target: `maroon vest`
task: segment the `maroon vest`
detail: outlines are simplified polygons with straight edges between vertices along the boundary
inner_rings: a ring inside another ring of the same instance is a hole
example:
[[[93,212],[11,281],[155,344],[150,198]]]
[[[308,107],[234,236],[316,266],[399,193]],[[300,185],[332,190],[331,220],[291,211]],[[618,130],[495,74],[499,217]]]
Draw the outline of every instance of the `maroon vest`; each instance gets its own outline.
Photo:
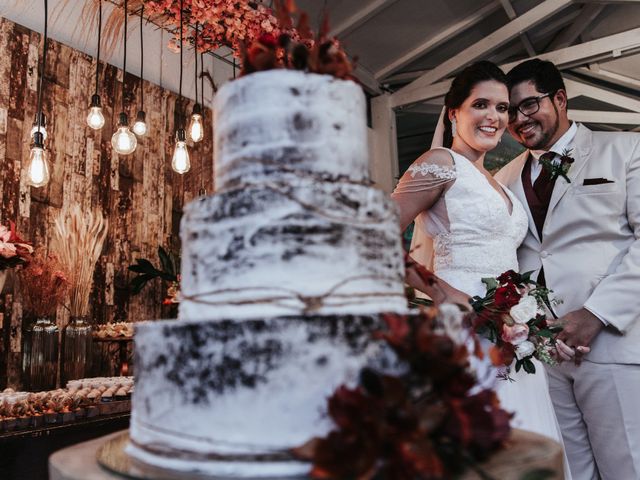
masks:
[[[531,153],[525,163],[521,176],[526,199],[534,221],[539,238],[542,240],[542,232],[550,201],[556,180],[552,181],[547,170],[543,168],[533,185],[531,182]],[[536,280],[539,284],[545,286],[546,282],[543,269],[542,267]]]
[[[534,221],[539,238],[542,240],[542,230],[547,213],[555,182],[551,180],[548,171],[543,168],[534,184],[531,183],[531,155],[530,153],[522,171],[522,181],[526,199]]]

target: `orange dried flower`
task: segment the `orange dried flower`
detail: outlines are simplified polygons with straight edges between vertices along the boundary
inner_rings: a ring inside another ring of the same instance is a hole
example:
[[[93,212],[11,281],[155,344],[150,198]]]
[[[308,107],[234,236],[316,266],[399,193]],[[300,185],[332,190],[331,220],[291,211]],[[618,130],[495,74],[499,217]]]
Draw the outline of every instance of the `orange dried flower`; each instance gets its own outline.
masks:
[[[56,308],[63,303],[69,286],[68,275],[55,254],[45,254],[41,251],[37,251],[26,268],[21,271],[22,286],[21,291],[25,310],[38,317],[50,316],[55,313]]]

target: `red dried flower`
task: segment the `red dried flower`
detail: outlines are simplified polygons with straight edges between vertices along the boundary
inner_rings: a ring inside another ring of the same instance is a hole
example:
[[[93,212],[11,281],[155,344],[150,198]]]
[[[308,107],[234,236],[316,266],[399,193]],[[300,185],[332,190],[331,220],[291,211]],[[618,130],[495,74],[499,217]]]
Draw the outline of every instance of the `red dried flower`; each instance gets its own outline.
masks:
[[[468,356],[464,345],[457,345],[449,338],[434,331],[437,317],[432,309],[425,314],[409,317],[390,315],[386,317],[389,330],[376,336],[386,340],[407,368],[407,373],[400,376],[383,375],[369,369],[362,370],[360,387],[353,389],[340,387],[329,400],[329,414],[337,427],[324,438],[315,438],[293,452],[296,456],[313,462],[311,477],[321,479],[353,478],[358,479],[387,478],[397,480],[432,479],[445,479],[461,472],[471,459],[481,460],[500,447],[509,436],[509,414],[500,409],[494,393],[488,390],[471,396],[468,392],[476,382],[467,371]]]
[[[46,255],[41,252],[36,252],[30,262],[20,273],[22,280],[22,298],[25,310],[38,317],[50,316],[54,314],[57,307],[63,303],[69,286],[67,275],[57,257],[52,254]]]

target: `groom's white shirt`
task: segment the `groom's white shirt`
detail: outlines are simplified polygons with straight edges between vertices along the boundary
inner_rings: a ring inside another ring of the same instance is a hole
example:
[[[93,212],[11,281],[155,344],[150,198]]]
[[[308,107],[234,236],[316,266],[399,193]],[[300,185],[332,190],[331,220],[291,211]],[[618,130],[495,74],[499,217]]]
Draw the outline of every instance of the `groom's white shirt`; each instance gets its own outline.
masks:
[[[526,200],[521,174],[530,151],[526,151],[507,165],[496,175],[496,179],[511,189],[524,205],[529,217],[529,230],[518,252],[521,271],[539,271],[543,265],[547,285],[562,302],[555,310],[560,315],[585,307],[609,324],[594,340],[588,359],[593,362],[606,363],[640,364],[640,135],[633,133],[592,132],[582,125],[578,125],[572,142],[574,162],[568,172],[569,184],[561,177],[557,178],[543,229],[543,240],[539,238]],[[604,179],[610,182],[584,186],[584,179]]]

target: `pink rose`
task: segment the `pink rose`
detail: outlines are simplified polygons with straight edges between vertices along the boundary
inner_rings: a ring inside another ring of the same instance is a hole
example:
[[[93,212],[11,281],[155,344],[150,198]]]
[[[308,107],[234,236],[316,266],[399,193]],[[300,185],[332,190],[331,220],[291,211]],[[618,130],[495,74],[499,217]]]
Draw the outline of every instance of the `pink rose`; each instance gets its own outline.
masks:
[[[528,339],[529,331],[528,325],[524,324],[519,324],[517,323],[511,326],[507,325],[503,325],[502,340],[506,342],[516,346],[520,344]]]
[[[0,242],[8,242],[11,237],[11,230],[6,227],[2,225],[0,225]]]
[[[5,258],[11,258],[15,256],[17,254],[15,245],[11,243],[6,243],[0,240],[0,256],[4,257]]]

